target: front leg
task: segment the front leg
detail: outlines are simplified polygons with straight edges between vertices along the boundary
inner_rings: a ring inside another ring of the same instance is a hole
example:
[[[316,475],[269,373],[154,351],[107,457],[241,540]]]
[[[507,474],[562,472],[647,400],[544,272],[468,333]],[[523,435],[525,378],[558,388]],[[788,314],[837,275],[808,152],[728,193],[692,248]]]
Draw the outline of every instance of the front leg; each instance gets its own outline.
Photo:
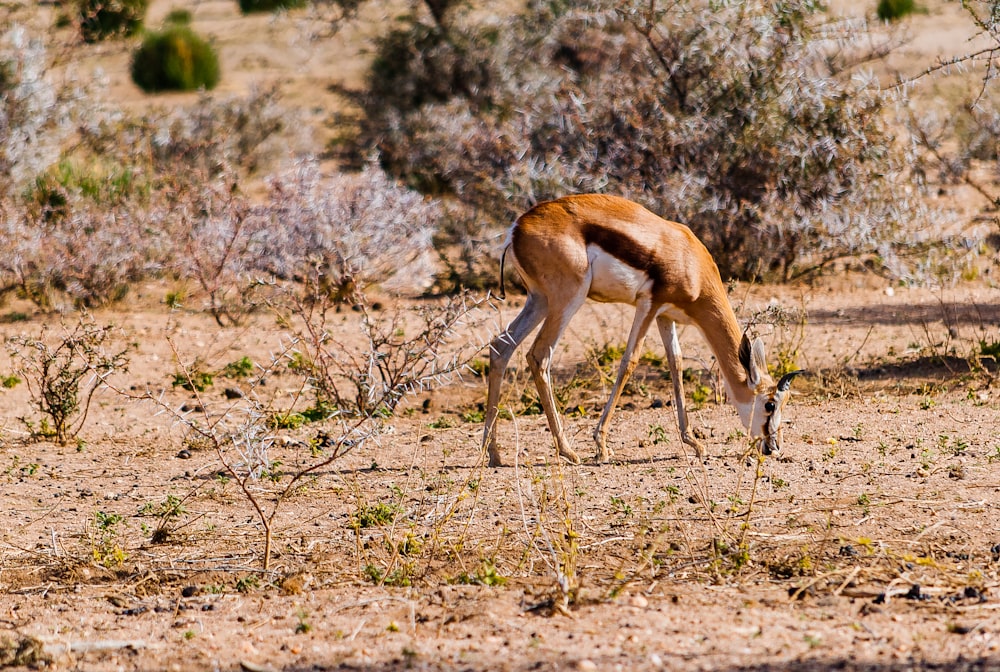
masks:
[[[651,303],[648,299],[639,302],[627,342],[626,349],[621,360],[616,381],[594,433],[594,437],[598,447],[597,460],[602,461],[608,461],[613,455],[613,451],[607,447],[607,438],[610,422],[625,385],[633,373],[638,363],[644,339],[654,316]]]
[[[661,316],[657,321],[659,331],[666,351],[674,394],[674,400],[678,421],[678,425],[682,441],[693,448],[699,460],[703,459],[705,454],[704,447],[690,432],[685,406],[683,385],[682,358],[675,322],[669,318]]]

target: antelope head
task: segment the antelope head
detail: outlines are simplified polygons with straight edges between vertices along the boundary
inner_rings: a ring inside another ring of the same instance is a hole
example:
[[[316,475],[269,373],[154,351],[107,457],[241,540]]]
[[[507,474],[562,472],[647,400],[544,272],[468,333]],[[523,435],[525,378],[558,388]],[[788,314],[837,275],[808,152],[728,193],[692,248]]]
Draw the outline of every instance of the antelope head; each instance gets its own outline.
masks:
[[[744,333],[739,350],[739,358],[747,376],[747,384],[754,394],[748,427],[752,438],[760,441],[762,453],[768,455],[779,452],[783,445],[781,417],[782,410],[789,397],[789,390],[792,380],[806,371],[798,370],[787,373],[775,384],[767,369],[763,342],[758,337],[752,342]]]

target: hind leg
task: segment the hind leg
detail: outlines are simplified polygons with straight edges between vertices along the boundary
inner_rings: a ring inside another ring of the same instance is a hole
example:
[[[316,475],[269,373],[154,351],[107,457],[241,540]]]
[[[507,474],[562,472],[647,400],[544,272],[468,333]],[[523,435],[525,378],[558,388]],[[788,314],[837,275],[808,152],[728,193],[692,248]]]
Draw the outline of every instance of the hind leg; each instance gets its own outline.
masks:
[[[583,284],[578,293],[558,302],[550,297],[546,317],[527,358],[552,435],[559,455],[576,464],[580,463],[580,458],[570,447],[562,428],[559,412],[552,388],[550,368],[552,355],[560,337],[571,319],[586,299],[586,284]]]
[[[509,361],[516,349],[545,316],[546,301],[543,295],[529,294],[524,307],[507,328],[492,341],[490,348],[490,367],[488,377],[488,392],[482,446],[488,453],[490,467],[502,466],[502,462],[496,439],[496,425],[499,411],[498,407],[502,382]]]

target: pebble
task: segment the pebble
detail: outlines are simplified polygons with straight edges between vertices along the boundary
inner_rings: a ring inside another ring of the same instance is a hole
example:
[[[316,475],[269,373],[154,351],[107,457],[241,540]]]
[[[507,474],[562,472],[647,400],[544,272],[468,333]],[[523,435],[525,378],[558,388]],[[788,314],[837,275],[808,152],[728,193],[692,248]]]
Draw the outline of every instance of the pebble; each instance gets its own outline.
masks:
[[[629,598],[629,605],[634,607],[641,608],[645,608],[649,605],[647,598],[640,594],[636,594]]]

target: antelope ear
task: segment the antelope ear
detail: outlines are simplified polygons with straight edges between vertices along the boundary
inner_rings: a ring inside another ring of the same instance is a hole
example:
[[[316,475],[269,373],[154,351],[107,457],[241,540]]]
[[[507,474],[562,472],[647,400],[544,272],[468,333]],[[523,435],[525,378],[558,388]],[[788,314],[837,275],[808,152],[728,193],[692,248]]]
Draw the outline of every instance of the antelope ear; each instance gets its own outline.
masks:
[[[752,344],[747,336],[744,332],[739,351],[739,358],[747,375],[749,386],[752,388],[757,388],[761,381],[761,371],[766,371],[764,348],[762,341],[758,337]]]
[[[752,346],[752,357],[753,363],[759,376],[761,372],[766,373],[767,371],[766,355],[765,348],[763,341],[759,337],[754,339]]]
[[[742,337],[738,352],[738,358],[748,376],[750,376],[751,360],[751,343],[746,333],[744,333]]]

